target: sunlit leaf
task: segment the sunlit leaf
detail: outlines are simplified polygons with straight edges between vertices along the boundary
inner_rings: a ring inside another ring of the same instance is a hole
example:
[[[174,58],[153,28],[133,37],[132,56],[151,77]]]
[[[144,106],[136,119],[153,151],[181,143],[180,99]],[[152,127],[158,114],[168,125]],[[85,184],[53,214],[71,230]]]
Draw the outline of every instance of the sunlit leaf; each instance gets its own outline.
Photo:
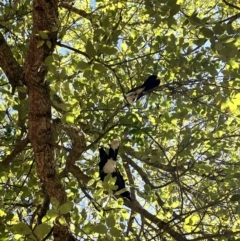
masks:
[[[21,234],[23,235],[30,234],[32,231],[29,226],[25,223],[20,223],[16,224],[13,226],[15,233]]]
[[[94,231],[101,234],[105,234],[107,231],[106,226],[102,224],[99,224],[93,227],[93,229]]]
[[[240,194],[236,194],[234,195],[230,198],[231,203],[232,202],[236,202],[240,200]]]
[[[209,38],[213,37],[214,33],[213,31],[207,28],[203,27],[201,29],[202,34],[206,37]]]
[[[111,235],[114,237],[121,237],[122,233],[121,231],[114,227],[113,226],[110,230]]]
[[[54,209],[58,209],[59,205],[59,201],[54,197],[51,197],[51,201],[50,199],[52,206],[53,204]]]
[[[64,203],[64,204],[60,206],[59,210],[61,214],[66,214],[72,210],[74,205],[73,202],[68,202]]]
[[[109,215],[106,220],[106,222],[108,226],[109,228],[110,226],[110,228],[115,226],[115,219],[113,215]]]
[[[89,64],[83,61],[79,61],[77,64],[77,66],[80,70],[84,70],[88,68],[89,66]]]
[[[42,45],[46,42],[43,40],[41,40],[37,42],[37,48],[40,48],[42,46],[44,46]]]
[[[231,67],[233,69],[239,69],[239,63],[237,63],[237,62],[233,60],[229,60],[228,63]]]
[[[116,48],[109,46],[101,46],[100,49],[101,52],[108,55],[112,55],[116,54],[118,50]]]
[[[48,37],[48,33],[45,31],[39,31],[39,36],[40,34],[41,38],[46,39],[50,38]]]
[[[64,120],[68,123],[74,123],[74,116],[70,114],[65,114],[64,116]]]
[[[91,41],[89,40],[88,39],[86,46],[86,51],[87,53],[90,57],[94,57],[96,55],[96,51]]]
[[[94,179],[90,179],[87,184],[87,186],[90,186],[94,184],[95,182],[95,180]]]
[[[34,229],[34,234],[36,234],[39,238],[43,238],[50,232],[51,228],[51,226],[47,224],[43,223],[39,225]]]

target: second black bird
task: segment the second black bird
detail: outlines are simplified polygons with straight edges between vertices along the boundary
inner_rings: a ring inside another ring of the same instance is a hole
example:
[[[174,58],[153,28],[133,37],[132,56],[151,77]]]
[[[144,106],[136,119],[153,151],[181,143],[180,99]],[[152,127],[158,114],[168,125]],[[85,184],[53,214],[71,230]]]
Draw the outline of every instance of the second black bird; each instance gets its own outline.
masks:
[[[155,88],[160,85],[160,80],[158,79],[156,75],[150,75],[146,81],[145,81],[143,85],[136,87],[130,90],[126,95],[126,99],[129,104],[131,104],[142,97],[144,94],[144,93],[149,91]]]
[[[100,179],[104,182],[104,178],[109,174],[113,175],[112,176],[112,177],[116,177],[116,180],[115,185],[119,186],[117,187],[119,188],[115,191],[118,191],[124,188],[125,188],[125,182],[123,178],[123,177],[119,171],[116,166],[116,163],[119,146],[119,141],[117,140],[113,140],[109,149],[109,153],[108,155],[102,147],[99,150],[100,157],[99,168]],[[125,198],[126,198],[131,201],[132,200],[129,191],[126,191],[120,194],[120,195]]]

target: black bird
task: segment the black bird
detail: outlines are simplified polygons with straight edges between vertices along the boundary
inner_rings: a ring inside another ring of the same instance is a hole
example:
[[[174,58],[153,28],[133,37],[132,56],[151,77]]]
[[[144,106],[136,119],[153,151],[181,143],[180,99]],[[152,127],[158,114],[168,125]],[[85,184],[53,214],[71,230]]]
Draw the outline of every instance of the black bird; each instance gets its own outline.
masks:
[[[142,97],[144,94],[144,93],[149,91],[155,88],[160,85],[160,80],[158,79],[156,75],[150,75],[147,80],[145,80],[144,84],[140,86],[134,88],[129,91],[125,96],[128,103],[131,104]]]
[[[125,188],[125,182],[123,178],[123,177],[119,171],[116,166],[116,163],[119,146],[119,141],[117,140],[113,140],[110,146],[109,151],[109,156],[102,147],[99,150],[100,157],[99,168],[100,179],[103,181],[104,181],[105,176],[109,175],[107,174],[112,174],[112,177],[116,177],[116,180],[115,185],[119,186],[117,187],[119,188],[115,191],[118,191],[124,188]],[[120,194],[120,195],[125,198],[126,198],[131,201],[132,200],[129,191],[126,191]]]

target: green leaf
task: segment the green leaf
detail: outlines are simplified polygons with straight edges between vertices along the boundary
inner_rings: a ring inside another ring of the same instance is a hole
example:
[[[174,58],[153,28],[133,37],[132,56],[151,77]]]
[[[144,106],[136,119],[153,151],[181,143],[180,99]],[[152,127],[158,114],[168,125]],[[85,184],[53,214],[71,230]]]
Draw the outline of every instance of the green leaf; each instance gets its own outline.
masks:
[[[203,35],[208,38],[210,38],[214,36],[214,32],[211,30],[207,28],[203,27],[200,29],[200,30]]]
[[[229,60],[228,63],[228,65],[230,65],[232,69],[239,69],[239,65],[238,62],[237,62],[233,60]]]
[[[109,46],[105,46],[107,45],[103,46],[100,46],[99,48],[100,52],[108,55],[113,55],[117,53],[118,51],[115,47]]]
[[[128,45],[124,42],[122,42],[121,47],[124,52],[126,52],[128,48]]]
[[[51,226],[45,223],[43,223],[39,225],[34,229],[35,236],[36,235],[40,238],[42,239],[43,238],[50,232],[51,228]]]
[[[69,202],[71,201],[65,203],[61,206],[60,206],[59,210],[61,214],[66,214],[72,210],[74,206],[73,202]]]
[[[99,189],[95,194],[96,197],[104,195],[103,194],[103,189]]]
[[[103,186],[107,189],[109,189],[109,185],[111,188],[112,189],[116,188],[113,186],[115,186],[116,178],[117,177],[112,177],[111,173],[110,175],[109,173],[108,175],[104,177]]]
[[[94,229],[94,227],[90,224],[89,223],[83,227],[83,231],[87,234],[90,234]]]
[[[25,223],[20,223],[13,225],[13,226],[15,233],[21,234],[24,235],[30,234],[32,231],[29,226]]]
[[[202,23],[201,19],[196,16],[192,16],[188,19],[189,21],[192,25],[201,26],[202,24]]]
[[[145,191],[147,192],[151,191],[151,187],[147,184],[145,184],[144,187]]]
[[[64,115],[62,119],[64,122],[69,123],[74,123],[75,117],[71,114],[68,113]]]
[[[94,57],[96,55],[96,51],[91,41],[89,40],[88,39],[85,49],[86,47],[86,52],[90,57]]]
[[[170,16],[173,16],[178,13],[180,9],[180,5],[176,4],[175,4],[175,0],[174,3],[174,4],[170,4],[171,9],[170,12]]]
[[[101,21],[101,25],[107,29],[108,29],[111,24],[110,24],[109,20],[109,16],[106,15],[105,17],[104,15]]]
[[[0,25],[4,27],[6,27],[9,23],[5,21],[1,21],[0,19]]]
[[[234,195],[230,198],[231,203],[232,202],[235,202],[240,201],[240,194],[236,194]]]
[[[88,69],[86,69],[85,71],[84,69],[83,77],[87,78],[85,79],[90,79],[92,76],[93,75],[93,71],[92,71]]]
[[[59,201],[54,197],[51,197],[50,201],[54,209],[58,209],[59,205]]]
[[[218,42],[215,44],[215,48],[218,50],[222,50],[223,46],[221,42]]]
[[[93,229],[94,231],[100,234],[105,234],[107,231],[106,226],[102,224],[99,224],[93,227]]]
[[[116,222],[115,223],[115,219],[113,215],[109,214],[109,215],[106,220],[106,222],[109,228],[110,227],[114,227]]]
[[[52,65],[53,62],[54,64],[54,60],[52,55],[48,56],[45,60],[44,63],[48,66]]]
[[[65,68],[62,68],[60,75],[59,74],[60,79],[65,79],[67,77],[67,73]]]
[[[48,210],[47,215],[52,218],[56,218],[59,214],[57,210],[56,210],[50,209],[52,210]]]
[[[227,24],[227,31],[229,35],[235,34],[235,30],[236,31],[233,26],[232,24]],[[223,31],[222,30],[222,32],[223,32]]]
[[[110,230],[111,235],[114,237],[121,237],[122,236],[122,232],[116,228],[114,227],[113,226]]]
[[[94,63],[93,68],[93,70],[96,70],[96,72],[104,73],[107,72],[107,69],[103,64],[99,63]]]
[[[240,173],[234,173],[233,176],[235,178],[240,178]]]
[[[77,64],[78,69],[83,70],[87,69],[91,66],[89,64],[83,61],[79,61]]]
[[[225,43],[231,43],[236,41],[236,39],[234,38],[226,38],[226,39],[222,41]]]
[[[37,48],[40,48],[42,46],[44,46],[42,45],[46,42],[43,40],[41,40],[37,42]]]
[[[123,188],[121,189],[114,194],[119,195],[125,192],[125,191],[129,191],[128,190],[127,188]],[[117,188],[115,190],[119,187],[117,186],[116,185]]]
[[[47,32],[45,31],[39,31],[39,36],[40,34],[41,38],[46,39],[50,38],[49,37]]]
[[[215,34],[220,34],[225,31],[223,26],[221,24],[217,23],[216,23],[214,27],[213,25],[213,30]]]
[[[94,31],[94,35],[95,35],[98,40],[100,36],[105,34],[105,31],[101,28],[96,29]]]
[[[94,179],[90,179],[87,184],[87,186],[92,186],[95,182],[95,180]]]
[[[2,210],[0,208],[0,217],[2,217],[6,215],[6,213]]]
[[[229,38],[229,36],[225,33],[221,35],[220,35],[218,39],[221,40],[225,40]]]
[[[204,45],[207,40],[208,39],[202,38],[200,38],[196,40],[195,39],[194,44],[195,44],[199,46],[200,46]]]
[[[46,43],[49,49],[51,49],[52,45],[51,41],[47,40]]]
[[[113,32],[111,37],[113,42],[114,42],[115,45],[116,43],[116,46],[119,38],[119,34],[120,36],[122,32],[122,30],[118,30],[120,29],[117,30]]]

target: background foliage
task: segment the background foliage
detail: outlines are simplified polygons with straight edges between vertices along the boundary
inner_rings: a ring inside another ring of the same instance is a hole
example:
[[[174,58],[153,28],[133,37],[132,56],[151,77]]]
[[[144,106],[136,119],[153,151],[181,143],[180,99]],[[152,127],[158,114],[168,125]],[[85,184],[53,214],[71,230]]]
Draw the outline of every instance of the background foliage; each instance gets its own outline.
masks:
[[[1,240],[36,240],[57,239],[51,230],[56,221],[65,226],[72,236],[80,240],[240,240],[240,205],[239,119],[240,93],[239,63],[240,57],[240,7],[234,0],[208,1],[155,0],[133,1],[118,0],[61,2],[51,4],[58,4],[57,39],[54,43],[45,29],[37,32],[37,49],[54,48],[53,53],[45,57],[40,64],[48,69],[44,76],[45,83],[48,87],[48,96],[51,103],[53,141],[50,146],[54,152],[54,169],[67,197],[64,201],[46,191],[48,182],[41,184],[42,177],[36,170],[36,155],[29,140],[29,110],[32,104],[28,94],[29,85],[25,83],[14,84],[9,77],[11,73],[15,76],[28,67],[27,55],[32,51],[31,38],[35,21],[32,14],[41,1],[17,1],[0,2],[0,52],[2,72],[0,76],[1,94],[0,116],[1,120],[0,204],[0,230]],[[98,148],[100,144],[107,147],[113,138],[121,139],[118,164],[130,189],[134,202],[109,197],[105,191],[111,193],[112,182],[102,185],[98,176]],[[151,74],[157,74],[161,81],[159,89],[131,106],[125,103],[124,94],[133,87],[141,84]],[[16,63],[5,63],[8,58],[4,49],[14,56]],[[7,64],[10,70],[4,71]]]

